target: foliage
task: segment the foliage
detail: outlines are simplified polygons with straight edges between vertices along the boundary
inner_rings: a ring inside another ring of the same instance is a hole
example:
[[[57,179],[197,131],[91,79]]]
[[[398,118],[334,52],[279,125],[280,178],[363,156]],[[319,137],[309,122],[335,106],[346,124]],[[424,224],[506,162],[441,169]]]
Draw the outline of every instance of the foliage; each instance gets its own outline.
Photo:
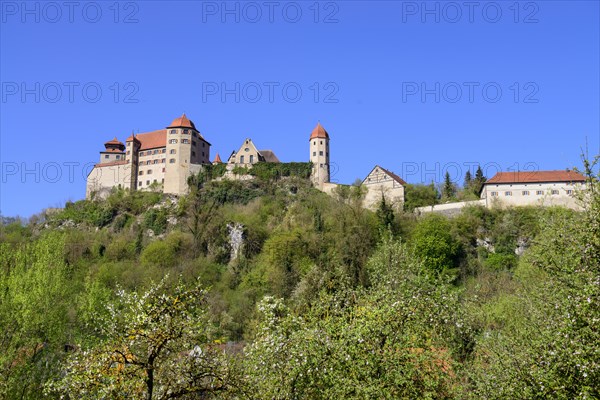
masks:
[[[283,163],[260,162],[253,165],[249,172],[249,174],[254,176],[263,181],[277,180],[283,177],[289,177],[291,176],[306,179],[310,178],[312,171],[312,163],[303,163],[299,162]]]
[[[449,292],[447,286],[428,275],[404,245],[388,240],[370,261],[370,269],[377,278],[371,290],[344,291],[333,294],[322,293],[318,303],[303,315],[294,315],[281,301],[267,296],[258,306],[261,318],[257,337],[247,351],[246,362],[246,374],[257,398],[450,398],[456,393],[458,378],[449,344],[457,323],[454,307],[458,297]]]
[[[412,212],[415,208],[425,206],[431,206],[439,203],[439,195],[433,183],[429,185],[421,185],[407,184],[405,188],[405,200],[404,207],[405,211]]]
[[[460,253],[460,246],[456,239],[452,236],[450,223],[445,217],[435,214],[429,214],[419,222],[413,232],[411,239],[416,255],[422,259],[426,268],[438,273],[447,272],[457,267],[458,258]]]
[[[165,280],[143,294],[131,293],[119,290],[117,302],[108,305],[108,315],[100,314],[98,322],[104,339],[96,346],[79,350],[70,356],[66,364],[64,378],[47,384],[47,392],[67,395],[73,398],[91,399],[104,398],[121,398],[170,399],[193,394],[207,398],[219,392],[229,390],[234,383],[230,364],[223,352],[212,338],[210,319],[206,311],[206,292],[198,285],[188,289],[181,284],[165,293]]]

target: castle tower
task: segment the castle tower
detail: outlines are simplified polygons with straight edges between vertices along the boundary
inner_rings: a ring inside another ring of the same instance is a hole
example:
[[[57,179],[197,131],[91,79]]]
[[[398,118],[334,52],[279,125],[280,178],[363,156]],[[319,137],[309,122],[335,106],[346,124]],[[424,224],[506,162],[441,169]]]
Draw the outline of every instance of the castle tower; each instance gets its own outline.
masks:
[[[207,142],[195,127],[194,123],[183,114],[181,117],[177,118],[167,127],[166,140],[166,157],[164,193],[182,194],[188,192],[187,180],[191,173],[191,165],[210,164],[210,143]]]
[[[311,179],[313,183],[316,187],[320,187],[325,183],[330,183],[330,172],[329,135],[319,122],[312,132],[309,140],[310,142],[310,160],[313,164],[313,169]]]
[[[129,168],[129,190],[136,190],[138,185],[138,164],[139,150],[141,145],[140,141],[136,138],[134,132],[126,141],[126,153],[125,157]]]

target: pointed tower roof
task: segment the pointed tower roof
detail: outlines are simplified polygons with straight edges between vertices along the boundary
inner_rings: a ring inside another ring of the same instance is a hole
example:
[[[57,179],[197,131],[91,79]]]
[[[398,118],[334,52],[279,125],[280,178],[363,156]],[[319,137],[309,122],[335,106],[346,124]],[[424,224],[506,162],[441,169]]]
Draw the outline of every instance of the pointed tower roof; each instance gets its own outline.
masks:
[[[105,143],[105,145],[110,145],[123,146],[123,143],[119,141],[115,136],[113,139]]]
[[[196,130],[196,128],[193,122],[186,117],[185,112],[182,116],[175,119],[173,121],[167,128],[191,128],[195,130]]]
[[[324,138],[329,139],[329,136],[327,132],[319,122],[312,132],[309,140],[310,140],[318,138]]]
[[[222,163],[222,161],[220,157],[219,153],[217,153],[215,158],[213,162],[214,163]]]

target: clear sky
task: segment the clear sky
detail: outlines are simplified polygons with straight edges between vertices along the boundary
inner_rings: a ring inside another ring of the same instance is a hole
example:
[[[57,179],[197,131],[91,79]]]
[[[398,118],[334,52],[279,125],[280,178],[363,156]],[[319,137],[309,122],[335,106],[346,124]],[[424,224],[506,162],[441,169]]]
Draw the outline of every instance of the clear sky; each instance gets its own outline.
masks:
[[[600,10],[598,1],[378,1],[290,1],[224,2],[220,1],[44,2],[1,1],[0,50],[1,111],[0,120],[0,212],[7,216],[26,216],[85,196],[85,174],[98,158],[104,142],[116,136],[123,142],[130,133],[162,129],[184,112],[212,145],[211,158],[218,152],[225,159],[248,136],[262,149],[272,149],[282,161],[308,161],[308,137],[319,120],[330,134],[334,181],[346,184],[365,177],[376,163],[395,172],[411,183],[441,181],[447,169],[460,184],[466,169],[480,163],[489,177],[499,170],[563,169],[580,165],[580,152],[587,142],[591,155],[600,152],[599,99]]]

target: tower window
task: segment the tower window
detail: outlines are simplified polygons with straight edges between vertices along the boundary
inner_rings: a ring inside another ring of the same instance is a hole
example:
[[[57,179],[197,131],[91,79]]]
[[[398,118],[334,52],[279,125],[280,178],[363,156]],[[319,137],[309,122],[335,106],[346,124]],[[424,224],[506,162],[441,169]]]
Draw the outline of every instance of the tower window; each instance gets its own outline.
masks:
[[[178,143],[177,139],[170,139],[169,142],[170,144],[174,144]]]
[[[192,154],[192,157],[195,157],[196,155],[196,154],[193,150],[191,154]]]
[[[166,161],[166,160],[164,157],[162,160],[161,158],[161,163],[165,163]]]
[[[170,152],[170,154],[176,154],[176,150],[175,149],[171,149]]]
[[[192,140],[192,145],[195,146],[196,146],[197,143],[196,142]]]
[[[182,139],[182,143],[184,144],[188,144],[190,143],[189,139]]]
[[[103,157],[106,159],[110,158],[109,157],[109,155],[107,154]]]
[[[116,159],[119,160],[120,160],[120,155],[116,155]]]
[[[166,168],[162,168],[162,169],[163,174],[166,170]],[[163,181],[164,181],[164,180],[163,179]]]
[[[174,129],[170,131],[170,134],[176,134],[177,132],[178,131]]]
[[[189,133],[187,129],[184,129],[183,132],[183,134],[188,135],[186,134],[190,134]]]
[[[166,148],[163,148],[162,151],[162,153],[166,153]]]
[[[321,156],[323,156],[323,151],[320,151],[319,154]]]
[[[313,156],[316,156],[316,152],[313,152]]]
[[[147,187],[148,186],[150,185],[150,181],[148,179],[146,182]]]
[[[320,141],[320,145],[324,144],[323,143],[323,141]]]
[[[173,158],[169,160],[169,163],[175,163],[176,160]]]
[[[153,160],[153,164],[158,164],[159,160],[158,159],[154,159],[156,160]]]
[[[202,147],[205,147],[205,143],[203,141],[202,143]]]
[[[142,186],[142,182],[140,182],[142,181],[138,182],[138,186]]]
[[[138,175],[140,176],[143,175],[143,171],[140,170]]]
[[[152,174],[152,170],[150,168],[147,172],[147,174]]]
[[[158,154],[159,150],[157,149],[156,148],[153,152],[153,154]]]
[[[316,145],[316,141],[313,141],[313,145]]]

